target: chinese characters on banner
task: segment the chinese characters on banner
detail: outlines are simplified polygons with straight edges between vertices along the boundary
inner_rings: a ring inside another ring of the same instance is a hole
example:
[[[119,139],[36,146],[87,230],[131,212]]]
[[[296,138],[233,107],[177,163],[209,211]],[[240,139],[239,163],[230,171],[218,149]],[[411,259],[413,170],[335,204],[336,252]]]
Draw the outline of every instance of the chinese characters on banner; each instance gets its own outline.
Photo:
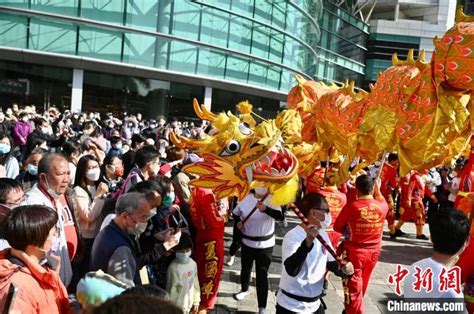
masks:
[[[206,282],[201,289],[202,289],[202,295],[204,295],[208,298],[213,294],[214,284],[215,278],[218,272],[218,262],[219,258],[216,255],[216,241],[211,241],[204,244],[206,249],[205,258],[205,266],[204,271]]]

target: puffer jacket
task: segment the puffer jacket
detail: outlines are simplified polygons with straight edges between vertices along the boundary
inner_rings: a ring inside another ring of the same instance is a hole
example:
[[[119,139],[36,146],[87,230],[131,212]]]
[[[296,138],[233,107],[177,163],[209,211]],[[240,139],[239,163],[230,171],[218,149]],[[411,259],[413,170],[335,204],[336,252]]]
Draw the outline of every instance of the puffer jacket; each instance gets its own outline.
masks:
[[[17,145],[25,145],[27,141],[28,135],[33,132],[33,129],[30,123],[31,122],[17,121],[13,127],[13,131],[12,134],[14,142]]]
[[[66,289],[60,280],[58,273],[49,268],[41,266],[31,257],[24,252],[12,248],[0,252],[0,312],[17,313],[71,313],[69,302]],[[10,303],[8,309],[5,309],[6,302]],[[14,285],[16,293],[12,294],[12,289]]]

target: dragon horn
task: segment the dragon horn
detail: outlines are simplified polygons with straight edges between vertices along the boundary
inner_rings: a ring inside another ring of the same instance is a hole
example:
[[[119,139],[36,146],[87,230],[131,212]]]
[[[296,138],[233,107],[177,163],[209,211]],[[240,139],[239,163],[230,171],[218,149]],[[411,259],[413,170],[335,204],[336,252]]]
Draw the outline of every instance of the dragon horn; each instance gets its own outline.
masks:
[[[183,149],[186,148],[193,148],[191,149],[203,148],[206,144],[207,146],[207,141],[205,140],[197,140],[186,138],[187,137],[177,136],[174,132],[170,132],[170,138],[171,142],[179,148]]]
[[[197,99],[193,99],[193,104],[194,110],[199,118],[203,120],[206,120],[211,122],[215,120],[217,117],[218,116],[208,110],[204,105],[199,105],[199,101],[198,103]]]
[[[408,65],[414,65],[415,63],[414,54],[414,50],[412,47],[411,50],[410,48],[407,56],[407,60],[406,60]]]
[[[424,49],[422,49],[419,55],[418,60],[419,60],[424,63],[426,62],[425,56],[426,54]]]
[[[299,85],[304,85],[306,83],[306,79],[304,79],[301,75],[297,74],[296,73],[295,77]]]

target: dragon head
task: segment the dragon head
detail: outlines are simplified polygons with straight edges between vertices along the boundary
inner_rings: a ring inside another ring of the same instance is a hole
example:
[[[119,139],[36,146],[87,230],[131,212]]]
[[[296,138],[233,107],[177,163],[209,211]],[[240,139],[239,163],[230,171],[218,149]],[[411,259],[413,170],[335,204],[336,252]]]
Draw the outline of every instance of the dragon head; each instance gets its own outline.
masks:
[[[176,146],[196,151],[204,160],[184,167],[183,171],[196,175],[197,179],[191,181],[190,185],[212,189],[218,199],[231,196],[242,198],[254,187],[267,187],[274,195],[272,199],[274,204],[283,204],[291,202],[296,192],[297,178],[298,161],[292,153],[282,146],[281,133],[273,120],[266,121],[257,125],[252,129],[238,117],[229,112],[217,114],[211,112],[194,100],[193,104],[196,114],[202,119],[210,121],[214,128],[207,137],[201,140],[190,139],[172,134],[170,138]],[[288,190],[289,186],[293,187]],[[292,193],[288,193],[290,189]]]

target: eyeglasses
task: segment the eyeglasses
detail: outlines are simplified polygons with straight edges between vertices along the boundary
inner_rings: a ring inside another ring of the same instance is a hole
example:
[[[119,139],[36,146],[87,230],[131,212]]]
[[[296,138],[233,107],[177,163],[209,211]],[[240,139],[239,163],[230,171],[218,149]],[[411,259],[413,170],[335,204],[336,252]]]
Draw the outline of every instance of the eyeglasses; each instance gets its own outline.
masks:
[[[322,211],[326,213],[331,211],[330,210],[329,208],[321,208],[313,207],[315,208],[311,208],[311,209],[319,211]]]
[[[138,220],[133,217],[132,214],[128,214],[129,217],[133,220],[135,224],[140,223],[146,223],[151,216],[146,218],[141,217],[139,220],[138,218]]]
[[[12,202],[6,202],[3,204],[7,205],[18,206],[25,202],[26,197],[24,194],[21,198]]]

